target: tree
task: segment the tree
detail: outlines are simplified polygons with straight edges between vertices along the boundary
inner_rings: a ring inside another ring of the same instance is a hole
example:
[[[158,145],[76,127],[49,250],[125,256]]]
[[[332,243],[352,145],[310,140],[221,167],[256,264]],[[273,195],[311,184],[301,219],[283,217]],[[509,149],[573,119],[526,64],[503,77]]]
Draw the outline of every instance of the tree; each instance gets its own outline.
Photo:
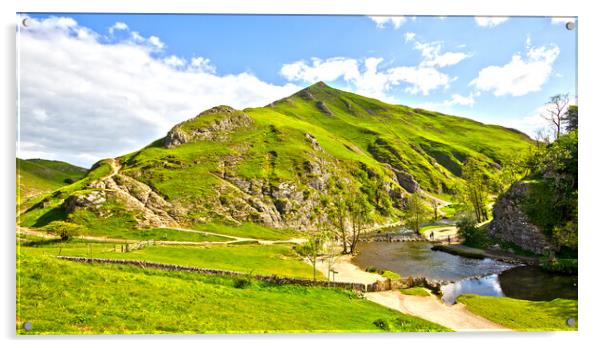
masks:
[[[296,248],[297,251],[301,256],[308,257],[313,267],[313,279],[315,282],[317,278],[316,265],[318,256],[322,247],[322,241],[316,234],[307,242]]]
[[[486,238],[482,230],[477,227],[475,221],[469,218],[464,218],[459,221],[457,225],[458,231],[459,236],[463,239],[463,244],[467,246],[475,247],[480,248],[485,246],[486,242]]]
[[[437,221],[438,219],[438,210],[439,204],[437,200],[433,199],[430,202],[431,207],[433,211],[433,216],[434,220],[432,221]]]
[[[328,281],[330,281],[334,263],[336,262],[336,258],[338,254],[338,249],[336,241],[336,231],[329,229],[325,229],[323,236],[323,247],[325,256],[323,260],[327,265]]]
[[[464,193],[464,197],[468,205],[472,207],[477,222],[481,222],[488,219],[488,215],[486,207],[487,187],[482,168],[478,161],[473,158],[469,158],[463,167],[462,176],[465,180],[466,183]]]
[[[311,222],[316,224],[316,231],[310,234],[309,241],[303,244],[297,251],[303,256],[308,257],[313,267],[313,280],[316,281],[316,265],[319,253],[323,247],[324,237],[324,210],[328,205],[329,202],[327,196],[321,196],[319,204],[314,206],[310,218]]]
[[[564,116],[567,122],[567,123],[565,127],[566,132],[569,132],[578,129],[578,106],[576,105],[570,105],[567,111]]]
[[[372,208],[365,196],[359,192],[354,192],[348,205],[351,220],[352,230],[351,238],[349,246],[349,254],[354,252],[360,237],[369,221],[371,220]]]
[[[569,103],[569,98],[568,94],[559,94],[551,97],[546,105],[541,117],[545,119],[551,125],[555,132],[555,139],[559,138],[565,122],[566,121],[565,114],[567,111],[566,109]]]
[[[494,192],[500,193],[506,190],[510,185],[518,180],[520,180],[529,174],[530,169],[529,166],[529,162],[531,159],[531,153],[532,149],[528,149],[530,150],[520,153],[513,154],[514,156],[503,161],[503,164],[499,178],[501,182],[501,187]]]
[[[348,246],[346,225],[345,223],[348,216],[347,203],[346,199],[342,191],[337,191],[334,193],[332,205],[328,209],[330,220],[335,227],[336,235],[341,242],[343,249],[343,254],[348,254]]]
[[[414,232],[419,233],[420,227],[426,220],[427,209],[423,201],[418,192],[415,192],[409,196],[406,206],[405,213],[405,217],[406,223]]]
[[[62,221],[56,220],[58,221],[53,221],[46,226],[45,225],[45,229],[50,233],[59,236],[61,240],[65,241],[73,237],[73,236],[85,234],[85,229],[80,225],[68,222]]]

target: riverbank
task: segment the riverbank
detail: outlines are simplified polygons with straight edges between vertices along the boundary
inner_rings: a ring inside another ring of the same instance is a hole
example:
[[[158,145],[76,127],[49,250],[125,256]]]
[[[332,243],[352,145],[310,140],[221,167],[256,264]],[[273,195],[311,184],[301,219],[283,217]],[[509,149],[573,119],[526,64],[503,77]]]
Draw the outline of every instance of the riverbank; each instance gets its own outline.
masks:
[[[347,282],[367,284],[372,284],[377,281],[384,281],[386,278],[376,273],[370,273],[363,270],[351,262],[352,255],[342,255],[336,257],[330,266],[327,258],[319,258],[316,263],[316,269],[328,278],[330,272],[330,279],[332,279],[333,273],[330,271],[334,271],[334,282]]]
[[[440,244],[433,246],[432,250],[445,252],[451,254],[469,258],[480,259],[488,258],[499,261],[512,264],[533,265],[539,265],[539,258],[535,257],[518,255],[499,250],[488,250],[470,247],[460,244],[451,244],[449,245]]]
[[[532,301],[522,300],[504,297],[495,297],[471,295],[466,294],[459,297],[458,302],[462,303],[468,311],[479,315],[501,325],[520,331],[573,331],[578,329],[578,305],[577,300],[559,299],[555,299],[551,301]]]
[[[508,329],[470,312],[466,310],[462,304],[446,305],[436,296],[429,293],[429,296],[422,296],[404,295],[398,290],[391,290],[387,291],[371,292],[365,294],[366,298],[371,301],[400,312],[428,320],[456,331],[508,331]],[[335,271],[335,281],[341,281],[367,284],[386,280],[381,275],[364,271],[351,262],[352,255],[344,255],[336,258],[330,268]],[[324,259],[319,259],[316,265],[317,270],[328,276],[329,272],[328,262]]]

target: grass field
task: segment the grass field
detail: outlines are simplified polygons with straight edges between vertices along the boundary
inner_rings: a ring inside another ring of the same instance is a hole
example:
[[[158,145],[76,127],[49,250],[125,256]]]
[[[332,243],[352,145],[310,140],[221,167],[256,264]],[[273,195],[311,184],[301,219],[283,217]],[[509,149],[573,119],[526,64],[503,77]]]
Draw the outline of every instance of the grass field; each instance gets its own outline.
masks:
[[[113,233],[109,236],[113,238],[140,240],[173,241],[190,241],[195,242],[218,241],[226,241],[233,240],[230,238],[201,233],[190,232],[165,228],[156,228],[152,229],[138,230],[136,229],[124,230]],[[104,236],[106,234],[92,230],[90,235],[95,235]]]
[[[43,243],[36,247],[22,247],[30,253],[39,255],[92,257],[101,258],[141,260],[172,264],[244,272],[256,274],[287,276],[309,279],[313,277],[313,268],[302,260],[292,249],[290,245],[283,244],[271,245],[224,245],[200,246],[150,246],[129,252],[120,252],[119,244],[109,243],[87,242],[74,240],[69,242],[59,242]],[[326,279],[321,275],[318,271],[318,279]]]
[[[359,332],[404,331],[446,331],[441,326],[393,311],[358,297],[351,292],[335,289],[294,286],[275,286],[256,281],[238,282],[231,278],[201,275],[183,272],[169,272],[122,266],[80,264],[32,254],[25,250],[21,250],[17,272],[17,334],[88,334],[111,333],[210,333]],[[23,321],[29,321],[33,327],[31,331],[21,329]]]
[[[39,159],[31,159],[25,160],[17,158],[16,163],[18,183],[17,190],[17,203],[21,203],[24,199],[41,193],[50,192],[60,187],[81,179],[86,175],[87,169],[75,166],[64,162]]]
[[[577,300],[557,299],[548,302],[542,301],[531,301],[515,299],[504,297],[492,297],[472,295],[463,295],[458,298],[458,302],[465,304],[467,309],[476,314],[514,330],[527,331],[577,330],[578,326],[577,320],[578,308]],[[567,325],[567,319],[575,318],[575,325],[571,326]]]
[[[207,223],[205,224],[198,224],[194,226],[194,230],[204,231],[240,237],[268,240],[285,240],[302,236],[302,234],[297,231],[289,229],[275,229],[252,223],[243,223],[238,226],[216,223]]]
[[[404,289],[400,289],[400,292],[405,295],[418,296],[425,297],[430,296],[430,293],[425,288],[419,287],[412,287],[410,288]]]

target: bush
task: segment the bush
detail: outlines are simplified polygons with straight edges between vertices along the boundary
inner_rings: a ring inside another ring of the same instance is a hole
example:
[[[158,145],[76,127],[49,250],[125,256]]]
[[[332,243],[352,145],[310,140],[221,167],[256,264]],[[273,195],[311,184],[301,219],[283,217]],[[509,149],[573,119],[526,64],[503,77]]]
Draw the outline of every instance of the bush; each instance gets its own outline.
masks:
[[[574,275],[578,273],[578,259],[553,259],[551,260],[547,260],[541,263],[541,268],[549,272],[565,274]]]
[[[234,282],[233,286],[238,289],[240,289],[248,287],[251,283],[251,282],[249,279],[245,278],[236,278],[235,280],[234,278]]]
[[[392,280],[401,279],[400,275],[392,271],[385,269],[380,269],[374,266],[370,266],[365,269],[366,272],[379,274],[386,278],[388,278]]]
[[[79,235],[85,234],[85,228],[80,225],[68,222],[56,220],[52,222],[45,226],[45,230],[52,234],[59,236],[61,240],[67,240],[74,236]]]
[[[379,271],[377,267],[373,266],[370,266],[366,268],[366,272],[373,273],[377,273]]]
[[[390,330],[389,325],[385,320],[381,319],[378,319],[373,322],[374,325],[383,330],[388,331]]]
[[[485,235],[484,231],[477,227],[474,220],[465,218],[459,221],[457,225],[459,234],[464,240],[463,244],[467,246],[481,248],[487,247],[487,239]]]

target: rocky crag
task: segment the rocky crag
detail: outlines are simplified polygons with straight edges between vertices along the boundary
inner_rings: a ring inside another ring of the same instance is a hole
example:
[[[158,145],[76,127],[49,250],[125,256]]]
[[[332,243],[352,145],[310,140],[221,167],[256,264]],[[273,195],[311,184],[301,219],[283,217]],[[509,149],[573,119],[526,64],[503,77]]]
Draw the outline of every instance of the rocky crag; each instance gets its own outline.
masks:
[[[500,240],[513,243],[523,249],[531,251],[538,254],[545,254],[555,249],[554,244],[550,243],[541,229],[530,221],[528,216],[523,210],[522,206],[529,194],[529,184],[521,181],[515,183],[502,195],[497,200],[493,208],[493,219],[489,225],[486,233],[491,237]]]

